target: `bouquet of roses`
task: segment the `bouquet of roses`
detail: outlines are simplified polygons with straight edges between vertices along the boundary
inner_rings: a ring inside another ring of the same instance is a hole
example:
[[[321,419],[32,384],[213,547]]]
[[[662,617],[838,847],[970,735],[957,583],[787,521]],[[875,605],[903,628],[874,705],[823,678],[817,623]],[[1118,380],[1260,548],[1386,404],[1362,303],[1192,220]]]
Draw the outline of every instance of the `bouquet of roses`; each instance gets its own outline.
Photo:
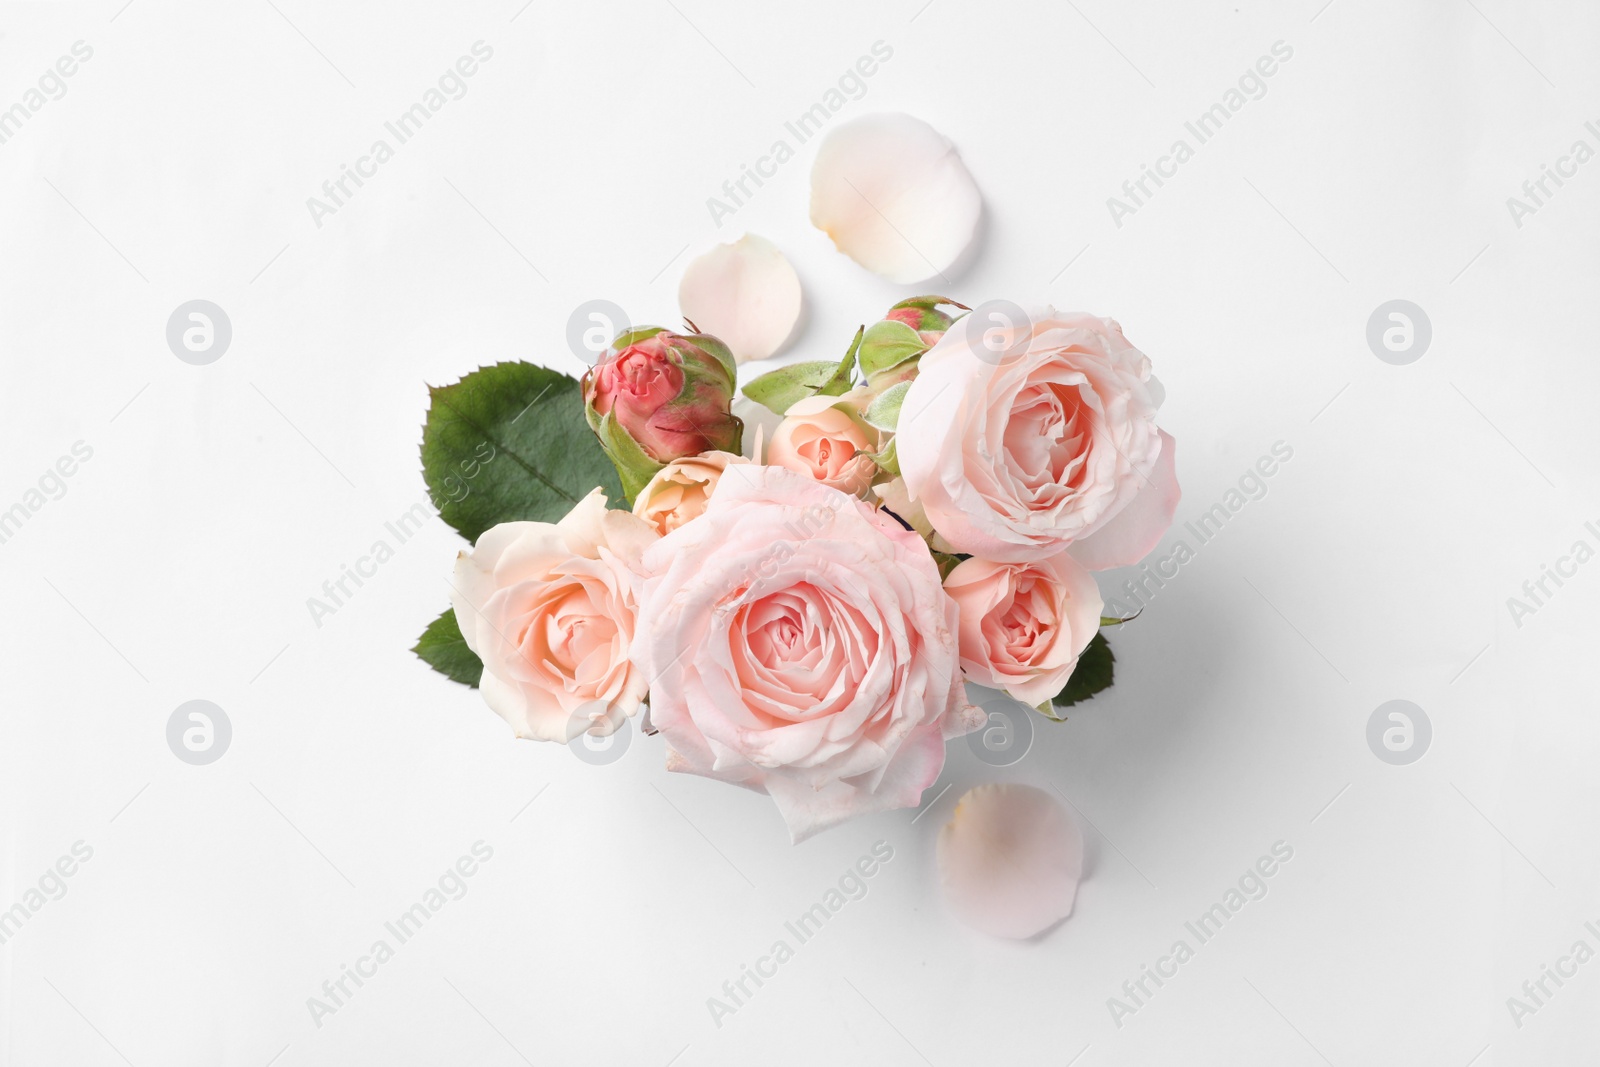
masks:
[[[942,771],[947,740],[984,724],[965,683],[1001,690],[1047,717],[1111,684],[1112,660],[1093,571],[1137,563],[1166,532],[1177,503],[1173,439],[1155,424],[1162,393],[1146,358],[1111,319],[996,303],[973,312],[943,296],[906,299],[857,335],[841,359],[796,363],[751,379],[736,399],[736,363],[727,345],[711,334],[631,326],[617,337],[582,381],[528,363],[498,363],[433,392],[422,448],[424,473],[442,516],[474,544],[456,559],[451,608],[428,628],[415,651],[433,667],[478,691],[521,738],[570,743],[584,734],[609,735],[635,717],[661,744],[667,768],[711,777],[769,794],[797,840],[858,814],[914,806]]]

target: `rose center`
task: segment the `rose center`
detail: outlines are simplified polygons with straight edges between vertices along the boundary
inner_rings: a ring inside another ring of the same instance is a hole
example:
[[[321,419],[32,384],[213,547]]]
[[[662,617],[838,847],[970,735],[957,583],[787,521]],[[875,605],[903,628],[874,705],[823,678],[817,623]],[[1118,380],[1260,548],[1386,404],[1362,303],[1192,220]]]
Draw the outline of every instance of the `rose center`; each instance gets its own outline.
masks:
[[[1005,430],[1004,445],[1011,467],[1023,485],[1036,491],[1052,485],[1075,489],[1083,478],[1085,459],[1092,443],[1094,428],[1093,410],[1086,406],[1077,386],[1050,384],[1030,386],[1019,394]]]

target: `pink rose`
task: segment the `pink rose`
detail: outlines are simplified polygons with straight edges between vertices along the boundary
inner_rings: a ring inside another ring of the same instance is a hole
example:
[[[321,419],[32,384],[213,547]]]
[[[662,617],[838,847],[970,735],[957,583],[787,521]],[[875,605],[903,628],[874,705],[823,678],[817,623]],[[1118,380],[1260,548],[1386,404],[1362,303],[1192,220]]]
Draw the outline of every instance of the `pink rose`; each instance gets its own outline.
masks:
[[[465,643],[484,661],[480,690],[486,702],[513,727],[518,737],[565,742],[583,733],[610,734],[636,711],[648,688],[646,677],[628,659],[635,628],[635,586],[640,555],[657,536],[645,522],[626,512],[607,509],[604,493],[596,488],[557,524],[521,521],[498,524],[482,534],[472,551],[459,554],[454,574],[452,602]]]
[[[1179,496],[1174,463],[1175,441],[1155,424],[1161,394],[1146,357],[1128,343],[1115,321],[1043,308],[1018,326],[981,329],[972,317],[957,323],[923,356],[897,423],[898,457],[911,499],[921,502],[934,529],[958,551],[997,561],[1018,562],[1052,557],[1066,547],[1091,570],[1133,564],[1153,549],[1171,522]]]
[[[767,447],[766,460],[768,464],[783,467],[855,496],[864,496],[879,469],[868,452],[878,449],[878,433],[840,402],[846,398],[816,395],[801,399],[790,406]]]
[[[981,723],[964,701],[956,647],[957,606],[941,589],[937,568],[922,539],[855,498],[791,471],[764,465],[720,480],[703,515],[649,547],[632,657],[651,677],[651,717],[669,745],[668,767],[747,786],[770,794],[797,841],[855,815],[915,805],[943,767],[945,739]]]
[[[959,648],[962,667],[969,681],[1001,690],[1035,708],[1061,692],[1076,666],[1079,656],[1098,631],[1103,603],[1093,576],[1066,552],[1036,562],[1005,564],[970,558],[959,563],[947,576],[943,587],[959,607]]]
[[[663,467],[640,492],[633,506],[633,513],[663,536],[703,514],[708,500],[722,474],[729,465],[750,464],[750,460],[728,452],[710,451],[700,455],[676,460]]]

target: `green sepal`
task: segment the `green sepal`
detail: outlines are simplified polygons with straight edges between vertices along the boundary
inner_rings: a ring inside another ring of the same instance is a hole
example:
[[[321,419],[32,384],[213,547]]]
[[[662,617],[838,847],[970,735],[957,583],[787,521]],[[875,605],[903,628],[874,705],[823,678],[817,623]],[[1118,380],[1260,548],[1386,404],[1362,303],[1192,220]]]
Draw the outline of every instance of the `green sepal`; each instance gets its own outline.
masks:
[[[737,364],[730,350],[720,339],[708,334],[682,335],[681,339],[719,361],[727,374],[730,387],[737,377]]]
[[[1056,714],[1051,701],[1047,700],[1032,709],[1051,721],[1059,723],[1067,721],[1067,716]]]
[[[862,416],[865,421],[878,429],[891,432],[896,429],[905,398],[911,386],[911,382],[907,381],[895,384],[874,398]]]
[[[862,372],[870,381],[873,377],[920,355],[930,347],[913,328],[904,323],[886,319],[877,322],[866,328],[864,336],[859,344],[858,359]]]
[[[971,310],[967,306],[947,297],[935,295],[929,295],[909,298],[894,305],[890,310],[915,309],[921,313],[919,323],[913,327],[919,331],[946,331],[954,321],[953,317],[939,310],[940,306],[947,305],[965,311]]]
[[[899,464],[895,439],[891,438],[888,444],[880,451],[876,452],[866,451],[865,454],[882,470],[897,477],[902,473]]]
[[[631,327],[618,335],[611,343],[610,351],[618,352],[632,345],[656,336],[664,331],[663,327],[648,325],[644,326]]]
[[[590,411],[590,423],[596,437],[619,477],[622,492],[629,506],[653,476],[665,466],[649,456],[627,431],[618,424],[613,414],[599,415]]]

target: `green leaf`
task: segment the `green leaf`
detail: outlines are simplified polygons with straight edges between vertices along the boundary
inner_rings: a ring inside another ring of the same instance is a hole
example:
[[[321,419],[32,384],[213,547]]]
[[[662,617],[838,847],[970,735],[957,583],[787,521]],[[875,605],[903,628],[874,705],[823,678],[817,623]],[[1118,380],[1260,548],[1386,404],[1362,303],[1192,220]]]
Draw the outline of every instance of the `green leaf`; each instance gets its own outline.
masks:
[[[1072,706],[1112,686],[1115,657],[1104,635],[1098,632],[1080,656],[1076,667],[1066,686],[1052,701],[1059,706]]]
[[[908,381],[895,384],[874,398],[863,415],[865,421],[881,430],[894,431],[906,396],[912,384]]]
[[[495,524],[516,520],[556,522],[596,486],[602,487],[613,506],[622,506],[623,492],[616,474],[586,422],[580,383],[563,374],[527,363],[511,362],[480,368],[453,385],[430,388],[431,399],[421,449],[424,478],[442,518],[472,542]]]
[[[429,624],[412,650],[421,659],[436,671],[457,682],[476,688],[479,684],[483,669],[482,661],[467,645],[462,635],[453,608],[446,611]]]
[[[778,415],[783,415],[797,401],[813,395],[840,396],[852,389],[857,354],[865,328],[858,328],[857,334],[843,358],[836,363],[827,360],[809,361],[793,364],[762,374],[745,385],[741,391],[747,398],[766,407]]]
[[[832,381],[839,365],[830,360],[797,363],[762,374],[745,385],[742,391],[746,397],[782,416],[788,408],[801,399],[816,394]]]
[[[869,378],[922,354],[929,347],[909,325],[893,320],[881,320],[867,328],[859,347],[858,357],[862,372]]]

